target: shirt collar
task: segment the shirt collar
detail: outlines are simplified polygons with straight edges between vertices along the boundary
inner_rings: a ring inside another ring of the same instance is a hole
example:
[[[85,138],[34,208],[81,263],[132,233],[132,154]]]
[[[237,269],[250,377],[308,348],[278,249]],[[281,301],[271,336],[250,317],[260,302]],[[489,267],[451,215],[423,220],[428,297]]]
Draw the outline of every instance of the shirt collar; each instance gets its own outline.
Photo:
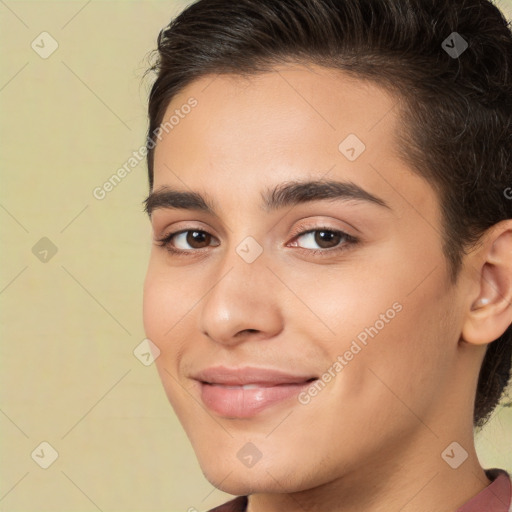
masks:
[[[512,512],[512,484],[510,475],[504,470],[496,468],[485,470],[486,475],[492,482],[488,486],[458,509],[457,512]]]

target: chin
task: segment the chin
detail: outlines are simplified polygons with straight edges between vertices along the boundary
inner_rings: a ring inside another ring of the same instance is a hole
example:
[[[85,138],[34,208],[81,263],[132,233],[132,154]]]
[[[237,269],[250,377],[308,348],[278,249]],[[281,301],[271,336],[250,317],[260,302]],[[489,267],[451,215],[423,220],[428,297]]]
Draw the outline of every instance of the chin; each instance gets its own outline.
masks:
[[[233,460],[221,457],[214,457],[210,453],[210,457],[198,458],[204,476],[213,486],[222,491],[237,496],[261,493],[289,493],[302,491],[312,486],[315,482],[307,482],[304,474],[296,473],[303,470],[300,466],[289,460],[288,468],[285,462],[274,459],[265,461],[263,457],[252,467],[245,467],[237,458]]]
[[[249,495],[258,493],[277,492],[283,492],[283,486],[278,485],[274,479],[269,474],[264,471],[263,472],[253,473],[253,470],[246,470],[242,476],[239,471],[232,467],[225,472],[218,471],[218,468],[211,468],[203,470],[203,474],[208,481],[216,488],[223,492],[236,496]]]

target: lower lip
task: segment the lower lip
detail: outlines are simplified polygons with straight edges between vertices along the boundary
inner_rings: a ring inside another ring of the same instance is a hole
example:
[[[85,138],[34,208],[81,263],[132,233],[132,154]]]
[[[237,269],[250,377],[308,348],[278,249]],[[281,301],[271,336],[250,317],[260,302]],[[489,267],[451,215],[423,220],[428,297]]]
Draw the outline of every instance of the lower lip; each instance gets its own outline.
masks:
[[[289,399],[297,395],[312,383],[311,381],[298,384],[285,384],[268,387],[264,387],[245,389],[241,387],[230,387],[200,382],[201,392],[201,398],[206,407],[219,415],[234,418],[250,418],[266,408]]]

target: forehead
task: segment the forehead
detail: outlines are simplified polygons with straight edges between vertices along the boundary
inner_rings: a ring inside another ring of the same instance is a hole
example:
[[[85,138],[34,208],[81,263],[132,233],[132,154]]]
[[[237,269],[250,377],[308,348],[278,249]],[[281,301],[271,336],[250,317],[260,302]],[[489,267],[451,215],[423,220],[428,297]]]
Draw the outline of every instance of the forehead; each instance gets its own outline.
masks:
[[[195,135],[194,140],[187,140],[187,146],[191,149],[203,149],[220,157],[220,149],[229,149],[230,159],[235,158],[237,154],[244,158],[256,151],[263,157],[265,153],[290,150],[289,143],[302,142],[303,147],[295,147],[294,152],[305,152],[318,147],[321,141],[331,145],[329,153],[337,155],[339,143],[350,133],[355,133],[367,146],[374,147],[391,142],[396,122],[398,99],[374,83],[355,78],[343,72],[312,65],[282,65],[269,72],[243,77],[239,75],[207,75],[195,81],[174,97],[164,116],[164,122],[183,107],[192,98],[197,99],[197,106],[169,132],[168,143],[178,145],[193,131]]]
[[[207,75],[193,82],[173,98],[163,118],[163,123],[174,115],[176,124],[163,135],[155,150],[154,190],[166,185],[209,188],[221,194],[228,184],[259,192],[266,185],[296,178],[327,178],[352,181],[367,189],[392,194],[394,186],[404,187],[404,177],[418,193],[418,201],[424,200],[424,189],[429,185],[417,176],[399,159],[395,137],[400,122],[399,109],[401,100],[373,82],[356,78],[343,72],[312,65],[290,65],[277,66],[272,71],[246,77],[235,75]],[[182,108],[192,100],[196,101],[193,109]],[[410,196],[412,192],[408,189],[402,192]]]

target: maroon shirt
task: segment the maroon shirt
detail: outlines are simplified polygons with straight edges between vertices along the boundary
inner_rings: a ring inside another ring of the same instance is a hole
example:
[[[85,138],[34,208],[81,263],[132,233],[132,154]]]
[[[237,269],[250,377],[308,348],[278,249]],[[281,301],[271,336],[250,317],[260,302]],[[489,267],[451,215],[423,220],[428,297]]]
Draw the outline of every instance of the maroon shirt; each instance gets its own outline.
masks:
[[[494,468],[485,470],[486,475],[492,482],[478,494],[472,498],[462,506],[458,508],[456,512],[512,512],[512,485],[510,477],[508,473],[501,469]],[[248,496],[241,496],[232,500],[209,511],[210,512],[246,512],[248,500]]]

